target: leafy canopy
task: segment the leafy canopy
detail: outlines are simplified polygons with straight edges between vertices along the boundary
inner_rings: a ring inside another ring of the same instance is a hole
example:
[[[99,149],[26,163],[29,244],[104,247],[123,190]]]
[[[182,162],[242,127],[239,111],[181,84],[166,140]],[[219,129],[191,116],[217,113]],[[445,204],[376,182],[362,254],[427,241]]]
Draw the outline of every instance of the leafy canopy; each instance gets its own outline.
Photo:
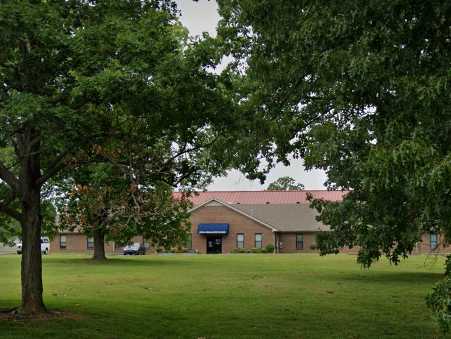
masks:
[[[300,183],[296,183],[295,179],[292,179],[294,178],[288,176],[284,176],[279,178],[275,181],[269,184],[267,188],[267,190],[278,190],[295,191],[299,191],[304,189],[304,185]]]
[[[39,167],[35,184],[51,191],[51,185],[44,186],[51,179],[60,180],[82,164],[110,161],[99,149],[109,148],[109,155],[116,149],[126,152],[129,157],[147,164],[155,164],[152,176],[173,186],[181,185],[192,187],[208,183],[210,176],[223,173],[225,163],[220,156],[222,147],[222,133],[234,121],[227,91],[219,82],[219,76],[209,72],[207,68],[217,63],[212,40],[207,37],[201,41],[190,41],[185,30],[177,20],[175,6],[172,1],[52,1],[24,2],[4,1],[0,7],[0,45],[0,144],[0,211],[20,221],[22,211],[19,203],[23,188],[25,160],[33,154]]]
[[[263,149],[270,146],[276,149],[269,157],[284,162],[290,152],[305,159],[306,168],[322,168],[328,173],[328,189],[342,189],[350,191],[342,203],[315,202],[323,222],[330,225],[332,230],[319,244],[322,253],[332,253],[344,246],[360,246],[359,261],[367,266],[384,254],[394,262],[412,252],[422,233],[432,229],[451,238],[450,190],[451,166],[451,116],[450,73],[451,41],[449,34],[451,7],[450,1],[421,2],[408,0],[355,2],[282,1],[220,0],[219,5],[223,19],[220,25],[220,35],[225,45],[225,53],[234,54],[236,61],[229,70],[242,79],[239,88],[242,109],[254,113],[271,131],[265,139],[256,131],[255,143]]]

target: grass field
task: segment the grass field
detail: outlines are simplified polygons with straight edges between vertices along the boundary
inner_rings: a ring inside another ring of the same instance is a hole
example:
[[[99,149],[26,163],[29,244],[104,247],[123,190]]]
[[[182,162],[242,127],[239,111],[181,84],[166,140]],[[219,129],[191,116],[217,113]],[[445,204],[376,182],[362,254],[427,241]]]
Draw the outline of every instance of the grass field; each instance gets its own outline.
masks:
[[[423,300],[434,283],[441,278],[443,260],[424,257],[413,257],[396,267],[384,262],[376,264],[371,270],[365,270],[355,263],[355,257],[347,255],[320,257],[316,255],[280,255],[170,256],[116,257],[103,264],[96,264],[81,256],[49,256],[44,258],[44,279],[46,304],[49,308],[71,312],[80,319],[23,322],[0,320],[0,338],[119,338],[123,339],[146,338],[430,338],[439,337],[439,332]],[[0,308],[12,307],[19,303],[20,256],[0,256]]]

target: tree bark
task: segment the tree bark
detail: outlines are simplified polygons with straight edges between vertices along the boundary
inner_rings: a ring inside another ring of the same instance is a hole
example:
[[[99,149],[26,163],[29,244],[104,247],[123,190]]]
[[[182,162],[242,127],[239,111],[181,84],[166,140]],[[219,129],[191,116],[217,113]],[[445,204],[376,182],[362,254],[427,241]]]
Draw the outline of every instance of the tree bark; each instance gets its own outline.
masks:
[[[47,311],[43,301],[42,267],[41,246],[41,230],[42,226],[41,203],[41,188],[38,182],[40,175],[40,143],[33,141],[40,137],[38,132],[32,128],[27,128],[25,132],[18,136],[18,150],[21,161],[20,181],[22,201],[22,218],[21,222],[22,232],[22,253],[21,272],[22,294],[22,302],[19,312],[26,315],[35,315]]]
[[[24,202],[22,229],[22,258],[21,269],[22,291],[22,300],[20,312],[24,314],[31,315],[47,312],[43,300],[42,268],[41,245],[41,221],[42,219],[40,209],[40,191],[33,190],[28,194],[28,198]]]
[[[93,232],[94,242],[94,252],[93,259],[97,261],[104,261],[106,260],[105,249],[105,234],[104,230],[98,227],[96,227]]]

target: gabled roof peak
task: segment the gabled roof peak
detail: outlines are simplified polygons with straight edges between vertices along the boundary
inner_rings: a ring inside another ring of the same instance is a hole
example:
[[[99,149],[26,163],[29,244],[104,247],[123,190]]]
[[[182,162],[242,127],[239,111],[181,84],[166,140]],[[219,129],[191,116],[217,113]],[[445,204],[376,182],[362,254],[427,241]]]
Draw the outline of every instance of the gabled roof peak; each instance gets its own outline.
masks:
[[[242,210],[236,208],[230,204],[224,202],[217,199],[212,199],[210,200],[205,202],[193,208],[189,211],[191,213],[195,211],[204,207],[211,206],[212,203],[218,204],[230,209],[234,211],[239,214],[243,215],[248,218],[249,218],[262,225],[272,230],[273,232],[278,230],[274,227],[274,226],[260,219],[259,219],[252,215]]]

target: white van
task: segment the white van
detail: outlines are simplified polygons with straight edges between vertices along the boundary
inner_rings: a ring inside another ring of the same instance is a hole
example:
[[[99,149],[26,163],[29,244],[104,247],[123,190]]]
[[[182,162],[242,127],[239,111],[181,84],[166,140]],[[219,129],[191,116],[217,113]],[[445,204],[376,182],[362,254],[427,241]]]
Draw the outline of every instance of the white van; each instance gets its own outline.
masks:
[[[41,237],[41,253],[45,255],[49,254],[50,242],[48,237]],[[16,246],[17,255],[18,254],[22,254],[22,242],[18,242]]]

